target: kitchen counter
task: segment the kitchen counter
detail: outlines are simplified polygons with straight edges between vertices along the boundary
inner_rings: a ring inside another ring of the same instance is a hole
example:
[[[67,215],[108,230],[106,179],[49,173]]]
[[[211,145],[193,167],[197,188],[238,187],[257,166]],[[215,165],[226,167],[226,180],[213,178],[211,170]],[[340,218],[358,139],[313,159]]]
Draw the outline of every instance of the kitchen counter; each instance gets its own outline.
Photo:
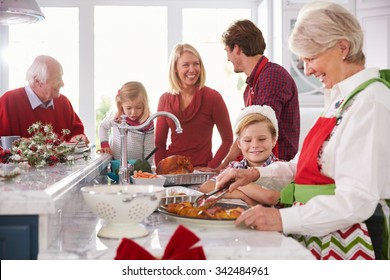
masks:
[[[42,168],[29,168],[13,179],[0,181],[0,239],[3,239],[3,244],[7,244],[6,248],[8,253],[0,253],[0,259],[9,258],[36,259],[38,251],[44,250],[48,245],[58,238],[61,224],[62,224],[62,211],[72,198],[74,194],[78,192],[77,186],[89,183],[106,168],[111,158],[109,155],[97,155],[93,149],[90,153],[90,158],[86,162],[79,153],[76,157],[81,157],[72,164],[59,164],[55,166]],[[22,250],[27,252],[19,254]]]
[[[11,251],[21,251],[22,247],[33,248],[24,255],[19,255],[15,258],[28,259],[114,259],[120,240],[100,238],[96,235],[102,225],[102,221],[89,209],[83,199],[80,188],[86,185],[91,185],[101,182],[110,159],[108,155],[96,155],[91,151],[91,159],[87,161],[79,160],[73,165],[61,165],[39,169],[32,168],[28,171],[9,181],[0,181],[0,237],[13,238],[17,246]],[[293,239],[276,232],[261,232],[242,227],[229,226],[225,227],[205,226],[193,224],[183,224],[198,236],[205,252],[207,259],[314,259],[309,251]],[[148,236],[134,239],[139,244],[154,255],[161,257],[170,238],[178,226],[177,222],[161,213],[155,212],[143,222],[149,232]],[[21,223],[14,225],[14,220],[22,219]],[[26,222],[26,217],[28,221],[36,219],[36,222]],[[35,246],[31,240],[37,238]],[[15,235],[15,228],[19,229]],[[20,242],[23,238],[26,242]]]
[[[305,248],[295,240],[280,233],[274,232],[261,232],[242,227],[226,226],[201,225],[185,223],[183,225],[194,232],[199,238],[205,252],[207,259],[270,259],[274,260],[281,259],[314,259],[313,255]],[[40,252],[38,258],[43,259],[114,259],[120,240],[101,238],[96,235],[102,225],[102,221],[92,213],[84,202],[81,192],[74,194],[70,204],[66,207],[62,213],[61,236],[45,250]],[[159,212],[155,212],[143,222],[149,232],[148,236],[132,239],[154,255],[161,258],[165,248],[170,238],[179,225],[174,219]]]
[[[111,157],[107,155],[96,155],[92,152],[89,160],[80,159],[76,160],[74,164],[59,164],[55,166],[42,168],[28,168],[28,170],[22,170],[22,174],[10,180],[0,181],[0,215],[37,214],[49,214],[53,213],[63,206],[64,198],[73,187],[83,182],[91,182],[107,166]]]

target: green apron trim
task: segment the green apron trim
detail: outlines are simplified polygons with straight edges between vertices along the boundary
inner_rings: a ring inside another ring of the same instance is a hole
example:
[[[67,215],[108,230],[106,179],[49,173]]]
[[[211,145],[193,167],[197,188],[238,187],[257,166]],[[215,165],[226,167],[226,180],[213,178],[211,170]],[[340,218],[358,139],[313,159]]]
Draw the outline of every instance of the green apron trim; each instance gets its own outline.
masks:
[[[354,89],[352,92],[342,104],[339,109],[336,115],[338,117],[339,117],[346,104],[356,95],[361,91],[363,90],[369,85],[375,82],[380,82],[384,84],[389,88],[390,88],[390,69],[383,69],[379,71],[380,73],[380,78],[373,78],[364,82]]]
[[[386,212],[384,208],[385,206],[382,205],[382,209],[384,216],[384,227],[383,234],[382,239],[383,237],[382,244],[382,258],[385,260],[390,260],[390,216],[386,214]],[[385,201],[388,207],[390,208],[390,199],[386,199]]]
[[[296,183],[292,182],[289,184],[281,190],[280,195],[280,203],[286,205],[290,206],[293,205],[294,201],[294,196],[295,184]]]
[[[357,87],[343,103],[339,110],[337,115],[340,115],[345,106],[348,102],[351,99],[358,93],[364,89],[369,85],[374,82],[381,82],[385,84],[390,89],[390,69],[383,69],[378,72],[380,72],[380,78],[374,78],[366,81]],[[383,259],[390,259],[390,217],[385,215],[386,213],[383,208],[384,207],[382,204],[382,208],[384,215],[384,225],[382,245],[382,255]],[[390,200],[386,198],[386,204],[390,209]]]
[[[335,193],[335,184],[317,185],[302,185],[296,184],[295,187],[295,200],[296,202],[300,202],[305,204],[312,198],[318,195],[334,195]]]
[[[295,202],[306,203],[312,198],[318,195],[335,195],[335,184],[317,185],[306,185],[296,184],[293,182],[281,190],[281,197],[280,202],[285,205],[291,205]]]

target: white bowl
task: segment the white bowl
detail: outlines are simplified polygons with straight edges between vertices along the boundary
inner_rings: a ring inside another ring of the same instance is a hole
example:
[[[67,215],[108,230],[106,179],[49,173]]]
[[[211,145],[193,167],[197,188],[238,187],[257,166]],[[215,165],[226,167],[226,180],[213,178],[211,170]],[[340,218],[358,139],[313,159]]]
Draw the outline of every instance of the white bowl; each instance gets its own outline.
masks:
[[[148,234],[147,229],[140,223],[146,218],[152,214],[158,207],[162,197],[165,192],[164,187],[148,185],[99,185],[95,186],[88,186],[81,188],[84,200],[93,212],[100,218],[106,222],[98,232],[98,236],[101,237],[114,239],[143,237]]]
[[[164,176],[158,175],[157,174],[157,178],[134,178],[133,176],[131,177],[133,184],[138,185],[148,185],[163,186],[165,183],[166,179]]]

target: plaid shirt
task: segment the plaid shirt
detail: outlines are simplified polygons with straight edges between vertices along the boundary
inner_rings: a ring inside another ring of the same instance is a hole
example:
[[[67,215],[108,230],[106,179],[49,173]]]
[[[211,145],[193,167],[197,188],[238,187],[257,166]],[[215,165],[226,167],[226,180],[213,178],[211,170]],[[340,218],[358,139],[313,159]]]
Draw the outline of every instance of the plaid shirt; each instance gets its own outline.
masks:
[[[246,81],[247,85],[244,94],[244,105],[252,89],[253,91],[252,105],[268,105],[274,109],[278,122],[279,127],[278,150],[278,157],[282,160],[289,160],[293,158],[298,151],[300,128],[300,114],[297,88],[293,79],[289,73],[284,68],[277,64],[268,61],[256,80],[256,72],[259,65],[264,56],[259,61]]]
[[[224,170],[231,168],[242,169],[247,169],[249,168],[247,160],[244,158],[243,160],[239,161],[231,161],[227,167]],[[265,161],[261,167],[265,167],[269,165],[274,162],[279,161],[279,160],[272,152],[271,154],[267,160]],[[211,180],[215,182],[217,176],[215,176],[210,179]]]

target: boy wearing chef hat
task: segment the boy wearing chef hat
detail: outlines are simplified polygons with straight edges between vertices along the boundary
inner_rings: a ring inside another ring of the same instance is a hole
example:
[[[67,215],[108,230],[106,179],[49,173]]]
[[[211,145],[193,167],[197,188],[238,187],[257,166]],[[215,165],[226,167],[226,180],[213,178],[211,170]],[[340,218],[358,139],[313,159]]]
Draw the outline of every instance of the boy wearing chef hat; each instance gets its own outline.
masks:
[[[240,112],[236,119],[234,130],[238,147],[241,151],[244,158],[240,161],[232,161],[227,168],[240,168],[244,169],[254,167],[266,166],[278,160],[272,152],[272,150],[277,141],[278,135],[278,125],[276,116],[274,110],[269,106],[252,105],[247,107]],[[238,191],[226,194],[223,198],[239,198],[251,205],[258,204],[269,204],[270,201],[278,201],[279,197],[279,193],[275,191],[266,190],[254,183],[238,188]],[[200,191],[207,192],[214,190],[215,186],[215,177],[201,184]]]

